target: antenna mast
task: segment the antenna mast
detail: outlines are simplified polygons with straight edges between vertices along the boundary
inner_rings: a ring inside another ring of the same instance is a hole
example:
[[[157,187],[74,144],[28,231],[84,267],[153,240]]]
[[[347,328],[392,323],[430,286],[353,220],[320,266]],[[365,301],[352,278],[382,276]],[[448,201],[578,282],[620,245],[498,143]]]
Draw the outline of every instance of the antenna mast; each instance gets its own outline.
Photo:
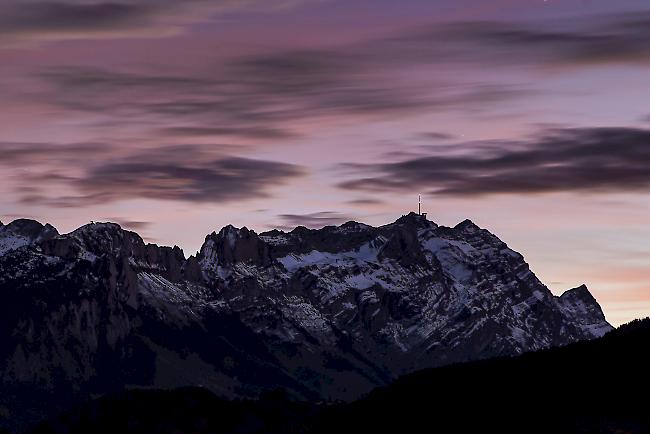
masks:
[[[419,194],[418,197],[418,215],[424,218],[425,220],[427,217],[427,213],[422,213],[421,208],[421,194]]]

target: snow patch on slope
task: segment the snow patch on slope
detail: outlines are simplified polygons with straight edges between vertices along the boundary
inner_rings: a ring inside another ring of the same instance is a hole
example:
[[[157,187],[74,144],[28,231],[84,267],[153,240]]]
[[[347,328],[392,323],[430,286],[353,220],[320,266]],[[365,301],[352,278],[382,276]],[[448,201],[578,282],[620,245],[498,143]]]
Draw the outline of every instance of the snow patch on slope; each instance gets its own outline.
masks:
[[[455,281],[463,283],[467,283],[472,281],[473,273],[472,269],[468,266],[468,257],[476,254],[476,249],[469,244],[465,242],[440,238],[431,238],[423,242],[423,248],[433,254],[440,263],[445,274]]]
[[[348,251],[337,253],[323,252],[315,250],[305,254],[293,254],[277,259],[284,267],[288,271],[292,273],[302,268],[313,266],[340,265],[345,265],[360,264],[368,262],[376,262],[379,250],[370,243],[366,243],[356,250]]]
[[[0,255],[3,255],[11,251],[16,250],[31,243],[30,239],[26,237],[18,235],[10,235],[0,238]]]

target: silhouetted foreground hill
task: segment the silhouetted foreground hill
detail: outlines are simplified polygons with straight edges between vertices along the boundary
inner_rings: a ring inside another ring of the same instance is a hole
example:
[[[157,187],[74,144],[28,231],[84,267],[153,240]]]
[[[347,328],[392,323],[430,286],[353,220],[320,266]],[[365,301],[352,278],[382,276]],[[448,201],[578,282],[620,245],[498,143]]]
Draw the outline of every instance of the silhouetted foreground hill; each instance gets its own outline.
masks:
[[[96,400],[77,410],[37,428],[34,433],[232,433],[253,433],[442,432],[645,433],[650,431],[650,408],[648,404],[650,319],[632,322],[594,341],[576,343],[566,347],[525,354],[515,358],[503,358],[425,370],[404,377],[387,387],[378,389],[365,398],[351,404],[313,405],[286,401],[278,394],[259,401],[225,401],[201,389],[185,389],[174,391],[133,391]]]
[[[199,433],[296,433],[308,432],[307,422],[312,422],[320,408],[314,404],[303,402],[291,402],[280,396],[266,396],[254,401],[229,401],[218,397],[206,389],[194,388],[183,388],[171,391],[155,390],[132,390],[101,398],[63,416],[57,420],[42,424],[32,432],[37,433],[77,433],[81,434],[154,433],[166,434]]]
[[[643,433],[650,433],[650,408],[647,397],[650,365],[650,319],[628,324],[595,341],[577,343],[566,347],[525,354],[520,357],[495,359],[422,371],[403,377],[390,386],[373,392],[369,397],[346,406],[330,410],[320,419],[319,432],[345,426],[346,430],[361,429],[365,432],[446,432]]]

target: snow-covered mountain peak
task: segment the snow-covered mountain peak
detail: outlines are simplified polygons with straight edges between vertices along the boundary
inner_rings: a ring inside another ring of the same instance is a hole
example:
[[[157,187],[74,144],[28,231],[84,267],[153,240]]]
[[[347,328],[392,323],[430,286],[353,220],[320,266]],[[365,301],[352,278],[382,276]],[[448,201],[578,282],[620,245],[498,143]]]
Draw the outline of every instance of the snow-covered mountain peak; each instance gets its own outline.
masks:
[[[268,247],[264,241],[255,232],[244,227],[239,229],[231,225],[228,225],[220,230],[218,234],[214,232],[206,237],[206,239],[198,255],[198,259],[204,269],[215,268],[221,266],[229,266],[235,263],[241,262],[257,265],[268,265],[271,261]]]
[[[583,284],[575,288],[570,289],[564,292],[560,297],[566,300],[583,300],[588,301],[595,300],[590,292],[588,288],[585,284]]]
[[[409,214],[403,215],[394,222],[384,226],[384,227],[395,226],[405,226],[417,228],[434,228],[438,226],[433,222],[427,219],[425,215],[414,213],[416,212],[410,212]]]
[[[79,241],[82,247],[89,252],[95,255],[100,256],[104,254],[121,255],[128,257],[143,256],[145,249],[145,243],[137,233],[123,229],[119,224],[106,222],[108,223],[89,223],[68,234],[73,238]]]
[[[481,228],[472,221],[470,219],[466,219],[461,222],[457,224],[454,228],[460,231],[462,231],[468,233],[476,232],[481,230]]]
[[[44,225],[37,221],[29,219],[17,219],[6,225],[0,225],[0,230],[6,234],[10,233],[16,235],[21,235],[36,241],[40,241],[48,237],[54,236],[58,235],[58,231],[48,223]]]
[[[578,287],[565,291],[557,300],[559,305],[566,316],[570,318],[575,318],[577,322],[581,324],[582,328],[588,332],[592,337],[599,337],[611,330],[611,326],[601,320],[605,316],[600,306],[585,284]]]
[[[93,222],[82,226],[70,233],[70,235],[79,239],[82,240],[89,237],[100,237],[123,238],[125,237],[126,233],[130,233],[130,236],[139,237],[139,235],[134,232],[128,231],[122,228],[119,224],[110,222]]]
[[[29,219],[17,219],[6,225],[0,225],[0,256],[9,252],[34,243],[39,243],[59,235],[58,230],[49,224],[44,225],[37,221]]]
[[[362,223],[354,221],[348,221],[340,226],[336,227],[336,231],[343,234],[348,233],[368,231],[373,227]]]

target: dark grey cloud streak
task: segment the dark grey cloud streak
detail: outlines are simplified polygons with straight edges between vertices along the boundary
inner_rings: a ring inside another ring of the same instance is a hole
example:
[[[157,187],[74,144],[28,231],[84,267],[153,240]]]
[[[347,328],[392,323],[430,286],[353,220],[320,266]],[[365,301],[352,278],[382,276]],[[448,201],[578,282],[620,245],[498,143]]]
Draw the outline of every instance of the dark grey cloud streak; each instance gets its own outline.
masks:
[[[319,212],[306,214],[284,214],[277,216],[281,219],[282,224],[272,226],[285,230],[290,230],[298,226],[302,226],[310,228],[320,228],[332,225],[338,225],[353,220],[353,217],[338,212],[330,211]]]
[[[428,154],[400,161],[377,164],[349,164],[342,166],[346,171],[358,174],[357,178],[340,184],[341,188],[352,190],[387,191],[407,191],[422,190],[434,195],[475,196],[498,194],[528,194],[558,192],[611,192],[650,191],[650,130],[630,128],[565,128],[552,130],[526,141],[459,143],[456,152],[436,153],[434,149]]]
[[[234,157],[226,157],[195,164],[186,164],[176,161],[163,161],[151,163],[144,159],[131,159],[104,164],[90,170],[84,178],[80,179],[77,186],[79,190],[94,194],[103,193],[103,200],[115,196],[115,199],[136,198],[146,198],[198,202],[222,202],[240,200],[245,198],[265,196],[265,192],[270,187],[302,174],[301,170],[296,166],[284,163]]]
[[[137,23],[141,24],[150,19],[156,10],[155,4],[151,2],[132,2],[128,3],[108,2],[104,3],[74,2],[51,2],[41,1],[37,2],[23,1],[19,2],[5,1],[0,4],[0,32],[6,34],[45,33],[59,31],[63,32],[80,31],[95,31],[105,29],[117,30],[131,26]]]
[[[145,230],[151,226],[153,222],[143,221],[129,220],[116,217],[112,217],[105,219],[111,222],[115,222],[124,228],[135,231],[141,231]]]
[[[538,64],[550,61],[560,63],[646,61],[650,58],[650,13],[646,10],[637,13],[547,21],[515,23],[504,21],[445,23],[437,22],[385,38],[374,39],[338,49],[336,55],[385,64],[391,59],[398,65],[405,61],[434,62],[457,60],[467,61],[530,62]],[[31,40],[74,37],[79,38],[132,36],[136,35],[165,36],[198,22],[209,21],[219,12],[236,9],[270,9],[295,4],[314,2],[315,0],[270,1],[266,0],[124,0],[101,1],[87,0],[1,0],[0,5],[0,42],[7,39],[27,37]],[[313,74],[313,62],[302,64],[273,56],[251,62],[256,69],[266,66],[275,71],[282,69],[293,71],[306,67]],[[334,66],[324,51],[318,74]]]
[[[161,125],[156,134],[163,136],[224,136],[256,140],[289,140],[299,135],[295,125],[301,120],[327,117],[344,118],[359,116],[392,118],[433,112],[494,110],[511,100],[535,95],[534,83],[521,85],[477,78],[480,74],[462,80],[455,74],[424,74],[418,79],[399,79],[409,69],[442,66],[452,71],[469,63],[504,68],[523,65],[538,68],[576,67],[584,64],[636,63],[650,61],[650,24],[650,12],[633,15],[618,15],[601,19],[528,23],[491,22],[439,23],[413,29],[391,36],[327,49],[271,52],[227,60],[217,59],[191,74],[156,71],[70,67],[53,68],[39,72],[38,77],[49,86],[50,92],[40,96],[44,102],[69,110],[92,112],[145,125]],[[134,8],[159,8],[150,2]]]
[[[515,87],[488,83],[438,84],[427,90],[411,83],[399,83],[386,76],[371,71],[369,65],[338,53],[326,52],[281,52],[273,55],[239,59],[219,65],[191,76],[163,75],[144,72],[129,72],[90,68],[56,68],[40,72],[38,76],[51,90],[41,96],[42,101],[71,111],[99,114],[130,121],[139,120],[144,126],[159,125],[157,133],[160,137],[195,136],[225,136],[264,141],[286,141],[297,137],[296,122],[317,118],[376,117],[392,117],[436,111],[455,110],[470,107],[475,110],[492,103],[521,96],[524,91]]]
[[[219,203],[267,196],[271,189],[305,173],[300,166],[279,162],[237,157],[219,152],[220,146],[211,147],[217,152],[208,152],[205,146],[191,145],[166,146],[135,151],[116,157],[112,155],[113,148],[107,145],[95,144],[85,144],[55,145],[44,143],[21,144],[0,142],[1,164],[9,168],[20,167],[21,172],[17,177],[23,202],[63,207],[75,207],[128,199],[155,199],[205,203]],[[41,187],[50,187],[55,184],[63,185],[70,191],[69,195],[50,196]],[[41,165],[49,167],[47,173],[40,170]]]
[[[487,21],[434,24],[402,33],[367,46],[367,51],[376,55],[380,52],[397,60],[412,59],[427,62],[450,62],[490,64],[504,66],[531,65],[546,67],[584,66],[592,64],[634,63],[650,61],[650,11],[640,11],[634,14],[616,14],[605,16],[530,22]]]
[[[108,1],[84,0],[1,0],[0,5],[0,46],[4,43],[40,42],[61,39],[98,38],[114,38],[140,36],[155,37],[162,37],[181,32],[186,27],[198,22],[210,21],[214,15],[224,11],[242,9],[272,9],[279,4],[263,0],[113,0]],[[280,7],[295,3],[303,3],[315,0],[295,0],[280,3]]]
[[[372,198],[358,198],[360,199],[355,199],[347,201],[348,204],[356,206],[367,206],[380,205],[384,203],[384,202],[378,199]]]
[[[164,136],[171,137],[175,136],[182,137],[212,137],[217,136],[246,138],[263,141],[268,140],[279,140],[294,139],[297,135],[288,131],[275,128],[255,127],[256,126],[246,127],[197,127],[199,126],[190,127],[176,126],[178,127],[172,127],[162,128],[156,131]]]

